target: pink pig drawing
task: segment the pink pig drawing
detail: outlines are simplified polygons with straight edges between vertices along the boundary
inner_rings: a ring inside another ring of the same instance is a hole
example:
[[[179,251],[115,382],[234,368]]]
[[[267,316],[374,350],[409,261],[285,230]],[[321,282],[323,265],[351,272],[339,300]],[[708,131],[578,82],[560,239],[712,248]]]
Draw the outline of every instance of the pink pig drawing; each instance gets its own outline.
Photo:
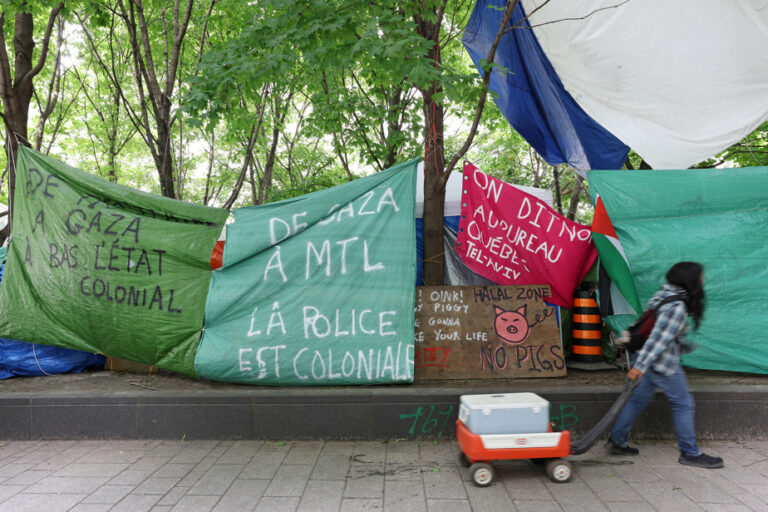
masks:
[[[494,325],[497,335],[505,342],[512,345],[520,344],[526,340],[530,332],[529,326],[525,317],[526,305],[523,305],[515,311],[507,311],[495,305],[495,310],[496,316]]]

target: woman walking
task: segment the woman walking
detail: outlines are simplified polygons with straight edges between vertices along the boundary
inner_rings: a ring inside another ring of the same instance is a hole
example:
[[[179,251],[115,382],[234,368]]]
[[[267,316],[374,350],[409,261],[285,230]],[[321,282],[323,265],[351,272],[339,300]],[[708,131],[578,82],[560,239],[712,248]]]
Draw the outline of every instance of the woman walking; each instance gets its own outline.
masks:
[[[654,327],[642,348],[637,354],[627,376],[631,380],[640,379],[640,383],[620,414],[612,431],[607,445],[611,454],[624,455],[637,455],[639,450],[628,445],[628,434],[640,414],[651,402],[658,387],[665,394],[669,402],[673,416],[674,428],[680,451],[679,464],[704,468],[723,468],[723,459],[702,453],[697,444],[694,428],[695,403],[689,390],[685,374],[680,363],[680,354],[692,351],[696,347],[685,339],[688,315],[693,318],[694,329],[698,329],[705,309],[704,277],[702,264],[694,262],[679,262],[672,266],[666,274],[666,282],[648,302],[647,309],[658,307]],[[671,300],[659,306],[664,300],[675,295],[679,296],[681,300]]]

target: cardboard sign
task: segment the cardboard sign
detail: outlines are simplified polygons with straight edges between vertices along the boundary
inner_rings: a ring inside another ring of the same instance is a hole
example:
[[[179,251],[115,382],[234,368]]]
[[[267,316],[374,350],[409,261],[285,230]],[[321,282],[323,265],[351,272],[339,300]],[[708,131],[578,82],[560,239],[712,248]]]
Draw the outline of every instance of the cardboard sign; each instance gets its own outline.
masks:
[[[415,322],[415,378],[420,379],[437,379],[540,378],[566,376],[566,364],[554,308],[544,303],[543,298],[550,295],[550,287],[545,285],[511,286],[435,286],[417,287]]]

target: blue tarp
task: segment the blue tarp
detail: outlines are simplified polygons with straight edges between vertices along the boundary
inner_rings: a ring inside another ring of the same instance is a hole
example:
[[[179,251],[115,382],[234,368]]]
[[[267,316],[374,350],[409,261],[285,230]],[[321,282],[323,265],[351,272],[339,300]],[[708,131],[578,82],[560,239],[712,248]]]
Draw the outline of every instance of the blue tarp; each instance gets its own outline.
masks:
[[[415,218],[416,231],[417,263],[416,286],[423,286],[423,269],[424,247],[424,231],[423,218]],[[444,226],[456,233],[459,227],[460,216],[444,216]]]
[[[86,369],[93,368],[104,368],[105,360],[104,356],[63,348],[4,339],[0,338],[0,379],[5,379],[17,376],[37,376],[67,373],[79,373]],[[5,249],[0,249],[0,283],[1,285],[5,264],[4,266]]]
[[[520,28],[511,31],[503,36],[494,60],[496,66],[491,74],[490,89],[495,95],[496,104],[513,128],[551,165],[566,163],[577,170],[602,169],[620,169],[624,164],[629,148],[585,113],[570,94],[566,91],[526,20],[521,23]],[[463,44],[482,75],[481,61],[486,58],[504,14],[505,0],[477,0],[463,36]],[[510,24],[515,25],[526,16],[522,4],[518,2]]]

